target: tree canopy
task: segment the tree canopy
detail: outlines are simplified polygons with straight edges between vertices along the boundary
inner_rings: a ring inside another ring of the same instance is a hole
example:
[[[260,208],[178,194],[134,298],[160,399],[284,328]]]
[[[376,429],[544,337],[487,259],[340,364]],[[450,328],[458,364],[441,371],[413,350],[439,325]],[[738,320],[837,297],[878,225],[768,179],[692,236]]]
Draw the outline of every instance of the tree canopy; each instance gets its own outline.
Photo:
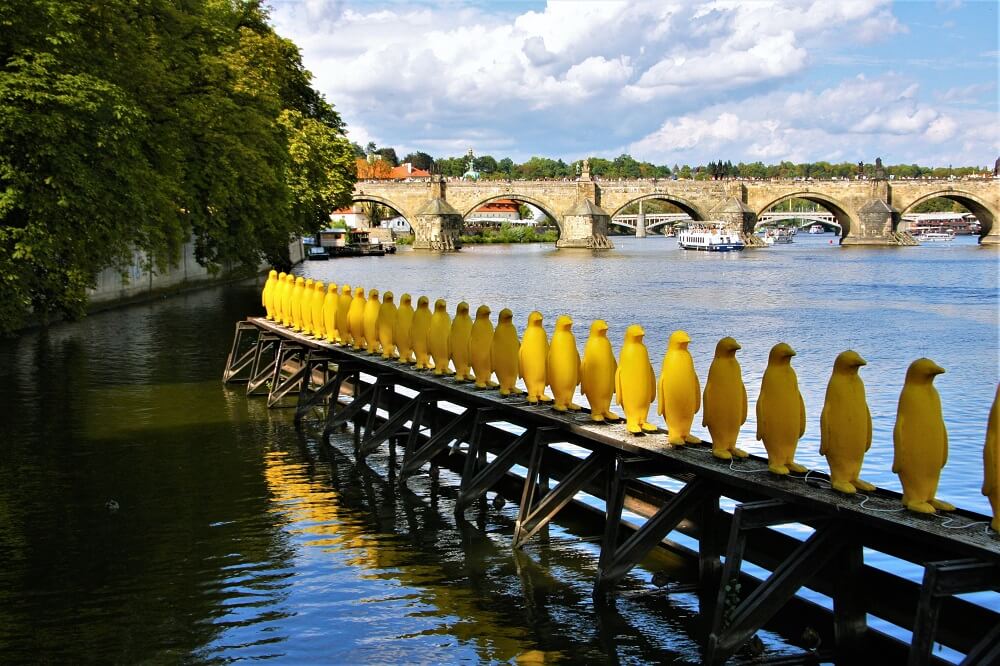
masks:
[[[0,6],[0,161],[0,331],[18,327],[31,313],[80,315],[98,272],[108,266],[125,268],[138,250],[161,270],[177,257],[181,243],[193,237],[198,260],[209,266],[287,261],[287,244],[293,236],[317,231],[328,219],[330,210],[349,203],[355,175],[354,153],[338,113],[313,87],[296,45],[274,33],[259,2],[234,0],[107,0],[97,3],[74,0],[25,0]]]

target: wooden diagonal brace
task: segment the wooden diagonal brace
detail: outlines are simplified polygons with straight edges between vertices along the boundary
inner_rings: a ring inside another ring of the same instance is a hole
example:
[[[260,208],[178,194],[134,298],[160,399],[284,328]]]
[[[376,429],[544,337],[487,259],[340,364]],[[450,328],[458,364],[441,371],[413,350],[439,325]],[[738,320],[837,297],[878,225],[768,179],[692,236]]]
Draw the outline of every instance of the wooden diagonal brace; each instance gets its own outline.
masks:
[[[236,324],[234,340],[224,368],[223,383],[240,382],[248,381],[246,377],[240,377],[241,373],[248,368],[253,361],[260,329],[255,325],[245,321],[241,321]],[[255,343],[248,349],[241,352],[244,342],[252,339]]]
[[[495,410],[479,410],[465,461],[459,493],[455,506],[455,512],[459,513],[475,500],[482,496],[510,470],[525,447],[534,441],[536,428],[531,427],[508,444],[488,465],[485,459],[485,450],[482,446],[482,429],[488,421],[489,415],[495,413]]]
[[[247,386],[247,396],[270,392],[268,390],[260,391],[261,387],[265,387],[268,381],[272,378],[277,357],[277,351],[282,338],[270,332],[262,331],[259,336]]]
[[[559,511],[574,498],[574,496],[605,470],[608,453],[596,449],[586,458],[580,461],[569,473],[564,476],[558,485],[535,502],[535,496],[538,492],[539,479],[544,451],[556,429],[550,428],[539,428],[535,435],[531,461],[526,479],[514,535],[513,548],[522,548],[531,537],[552,520]]]
[[[472,424],[475,413],[475,409],[467,409],[461,414],[457,415],[447,424],[431,436],[424,444],[412,447],[408,443],[399,477],[401,482],[416,472],[425,464],[446,448],[453,439],[461,439],[467,435]],[[412,424],[415,429],[420,427],[416,421]]]

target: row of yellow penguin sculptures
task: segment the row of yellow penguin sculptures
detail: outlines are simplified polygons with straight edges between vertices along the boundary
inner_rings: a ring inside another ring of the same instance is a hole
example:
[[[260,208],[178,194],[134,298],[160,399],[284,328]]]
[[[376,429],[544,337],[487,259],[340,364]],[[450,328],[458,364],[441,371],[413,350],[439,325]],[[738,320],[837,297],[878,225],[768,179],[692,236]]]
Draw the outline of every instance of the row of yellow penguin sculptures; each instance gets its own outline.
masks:
[[[443,299],[436,300],[432,314],[427,296],[420,296],[414,310],[410,294],[403,294],[397,308],[392,292],[365,291],[363,287],[340,286],[271,271],[260,297],[268,318],[301,333],[409,364],[420,370],[433,368],[436,375],[454,374],[457,382],[474,381],[477,388],[498,388],[502,396],[521,394],[516,381],[523,378],[529,404],[551,403],[557,412],[581,410],[572,400],[578,385],[587,399],[593,422],[620,420],[610,408],[613,397],[624,411],[627,431],[636,434],[658,431],[646,418],[654,399],[667,425],[668,444],[679,446],[701,442],[691,431],[696,413],[703,407],[702,424],[711,435],[713,456],[725,460],[749,455],[735,445],[748,414],[748,398],[736,352],[742,348],[731,336],[718,341],[703,392],[688,347],[691,337],[680,329],[671,334],[658,381],[643,340],[645,333],[640,325],[629,325],[617,362],[603,320],[594,321],[581,359],[569,316],[558,317],[550,345],[540,312],[530,312],[523,338],[519,338],[510,309],[501,309],[494,329],[489,306],[480,305],[473,321],[467,302],[460,302],[452,320]],[[900,477],[905,507],[925,514],[954,508],[935,497],[941,470],[947,461],[948,445],[939,396],[932,380],[945,370],[929,359],[918,359],[909,366],[899,399],[895,425],[893,471]],[[867,361],[850,349],[836,356],[820,419],[820,453],[828,460],[832,488],[847,495],[876,488],[859,477],[864,456],[872,445],[872,420],[859,370]],[[772,474],[807,471],[794,460],[798,442],[805,432],[806,412],[791,359],[797,354],[787,343],[779,343],[771,349],[756,403],[757,437],[764,445]],[[1000,531],[1000,457],[997,450],[999,386],[989,417],[984,452],[984,492],[994,510],[993,529]]]

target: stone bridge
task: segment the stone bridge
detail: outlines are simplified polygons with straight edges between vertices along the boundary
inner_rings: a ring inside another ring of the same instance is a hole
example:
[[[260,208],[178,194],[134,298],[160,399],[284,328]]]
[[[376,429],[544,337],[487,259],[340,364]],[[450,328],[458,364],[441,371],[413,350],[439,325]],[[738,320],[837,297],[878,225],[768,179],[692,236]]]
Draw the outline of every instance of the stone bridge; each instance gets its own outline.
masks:
[[[644,200],[655,199],[671,202],[697,221],[720,221],[743,236],[750,245],[758,243],[753,231],[759,216],[785,200],[797,198],[817,203],[832,214],[841,228],[841,245],[902,245],[914,242],[896,230],[902,215],[920,203],[939,196],[962,204],[975,214],[982,226],[981,244],[1000,244],[1000,179],[931,180],[723,181],[666,180],[594,181],[586,173],[577,181],[445,181],[439,176],[412,182],[360,181],[355,185],[354,202],[371,201],[386,205],[405,217],[415,232],[414,248],[444,251],[458,249],[463,221],[471,212],[489,201],[506,198],[537,206],[557,224],[561,234],[556,246],[601,249],[614,247],[607,237],[609,219],[627,206]]]

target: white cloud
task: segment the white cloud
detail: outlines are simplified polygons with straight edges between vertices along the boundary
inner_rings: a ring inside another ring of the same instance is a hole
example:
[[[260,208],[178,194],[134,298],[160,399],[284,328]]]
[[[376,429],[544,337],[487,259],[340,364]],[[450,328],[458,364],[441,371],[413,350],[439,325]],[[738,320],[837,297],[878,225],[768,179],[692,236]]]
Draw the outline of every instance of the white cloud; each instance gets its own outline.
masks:
[[[817,88],[804,83],[819,64],[841,60],[839,67],[860,67],[867,57],[864,45],[908,30],[893,14],[889,0],[638,0],[627,2],[549,2],[536,11],[523,11],[519,5],[389,4],[310,1],[277,3],[271,15],[279,32],[299,44],[316,83],[344,116],[352,139],[394,146],[401,152],[418,149],[440,154],[464,152],[468,147],[522,159],[534,153],[568,158],[633,149],[639,157],[674,161],[671,151],[720,157],[711,151],[729,151],[726,157],[772,160],[797,155],[845,154],[886,137],[905,137],[935,145],[968,136],[966,116],[922,102],[918,82],[890,75],[850,78]],[[957,91],[941,102],[959,103],[964,97]],[[986,131],[987,146],[996,134]]]

